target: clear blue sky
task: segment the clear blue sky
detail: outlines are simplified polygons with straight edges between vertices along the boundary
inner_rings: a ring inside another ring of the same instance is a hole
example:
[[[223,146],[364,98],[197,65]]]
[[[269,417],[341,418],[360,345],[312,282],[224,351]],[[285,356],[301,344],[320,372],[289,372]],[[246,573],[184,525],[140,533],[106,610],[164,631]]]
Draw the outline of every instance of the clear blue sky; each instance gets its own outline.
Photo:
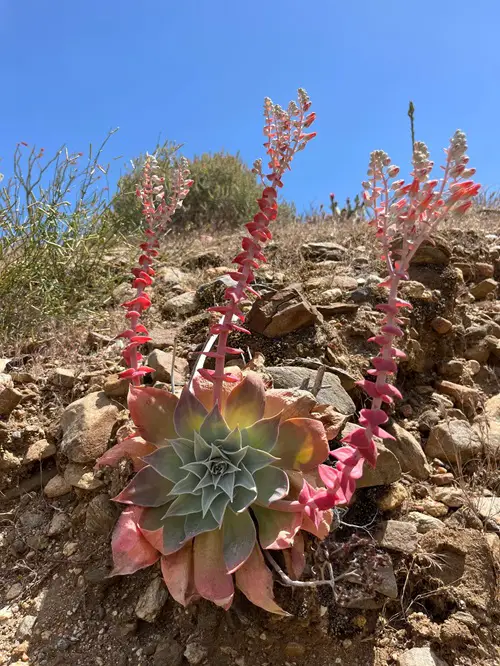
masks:
[[[124,155],[113,167],[116,176],[129,158],[154,147],[159,135],[185,143],[186,155],[222,149],[239,152],[248,163],[262,155],[262,100],[266,95],[285,105],[300,85],[308,90],[318,117],[315,128],[319,135],[296,160],[293,172],[286,176],[284,196],[296,201],[300,210],[327,200],[331,190],[340,198],[358,192],[371,149],[384,148],[401,166],[408,160],[410,143],[406,112],[409,99],[415,102],[417,138],[426,141],[437,160],[452,131],[459,127],[468,133],[472,164],[478,168],[478,180],[487,185],[500,186],[500,0],[423,0],[419,2],[407,0],[182,0],[175,2],[168,0],[0,0],[1,97],[0,102],[0,170],[6,172],[16,142],[22,140],[45,147],[48,154],[64,142],[74,151],[84,150],[90,141],[97,142],[110,128],[119,126],[107,156]]]

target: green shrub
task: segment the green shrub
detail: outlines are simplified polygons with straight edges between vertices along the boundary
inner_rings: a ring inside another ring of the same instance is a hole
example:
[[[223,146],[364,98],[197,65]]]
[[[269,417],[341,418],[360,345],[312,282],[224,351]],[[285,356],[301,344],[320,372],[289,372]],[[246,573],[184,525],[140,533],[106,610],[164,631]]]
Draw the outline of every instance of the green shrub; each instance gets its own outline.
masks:
[[[107,188],[105,178],[108,168],[102,165],[103,151],[112,131],[95,153],[91,146],[87,156],[80,153],[70,154],[64,146],[51,158],[45,158],[43,151],[19,143],[14,154],[12,176],[4,181],[0,190],[0,336],[30,332],[54,319],[60,319],[86,309],[108,294],[114,269],[109,263],[102,261],[103,255],[114,239],[114,218],[110,213]]]
[[[214,230],[239,227],[250,219],[256,211],[256,199],[261,195],[256,177],[244,163],[238,154],[234,155],[221,151],[214,154],[204,154],[191,160],[189,166],[194,184],[184,205],[176,214],[173,223],[175,229],[189,230],[194,229]],[[141,210],[135,196],[135,192],[144,159],[142,155],[136,162],[135,170],[120,179],[118,192],[113,201],[113,209],[123,230],[132,230],[141,224]],[[168,182],[169,172],[176,160],[174,155],[176,148],[173,144],[166,144],[155,152],[162,172]]]

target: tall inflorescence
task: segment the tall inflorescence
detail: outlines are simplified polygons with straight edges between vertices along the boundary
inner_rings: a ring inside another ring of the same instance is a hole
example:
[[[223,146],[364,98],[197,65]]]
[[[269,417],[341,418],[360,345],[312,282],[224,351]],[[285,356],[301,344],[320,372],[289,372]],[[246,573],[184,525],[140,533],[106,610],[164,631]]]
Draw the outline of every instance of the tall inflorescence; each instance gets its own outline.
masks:
[[[411,304],[398,297],[398,288],[401,280],[407,280],[410,263],[422,242],[429,239],[443,219],[465,213],[472,205],[472,200],[481,187],[470,179],[476,170],[467,167],[469,159],[466,154],[467,146],[465,134],[457,129],[446,152],[443,178],[439,180],[430,178],[434,166],[425,143],[419,142],[414,143],[412,181],[396,180],[399,170],[384,151],[375,151],[371,154],[367,181],[363,183],[365,207],[373,212],[370,223],[376,230],[376,236],[382,245],[382,259],[386,262],[387,278],[379,285],[389,289],[388,302],[376,306],[383,314],[379,333],[368,340],[379,346],[379,353],[371,359],[373,368],[367,371],[371,377],[358,382],[371,401],[370,407],[360,410],[359,426],[341,440],[344,446],[330,453],[337,461],[335,468],[320,465],[320,474],[327,488],[308,501],[322,510],[351,500],[357,481],[362,475],[364,462],[374,467],[377,459],[377,450],[374,438],[394,439],[382,426],[388,421],[388,416],[382,407],[402,398],[400,391],[388,381],[397,372],[397,359],[406,357],[404,352],[395,346],[395,341],[404,335],[398,313],[402,308],[411,309]]]
[[[132,299],[122,304],[127,310],[126,317],[129,321],[129,328],[119,335],[129,341],[122,354],[129,368],[120,373],[120,377],[130,379],[133,385],[139,385],[143,376],[153,370],[142,363],[143,357],[137,348],[151,339],[145,326],[140,321],[143,312],[151,306],[151,300],[146,290],[152,283],[155,272],[153,267],[154,261],[158,254],[159,240],[175,212],[181,206],[193,182],[189,177],[190,175],[187,160],[181,158],[178,166],[173,172],[170,197],[166,197],[164,177],[159,175],[159,167],[155,156],[147,156],[143,169],[142,182],[136,193],[142,204],[146,238],[140,245],[141,253],[137,266],[132,269],[133,277],[132,286],[136,289],[136,293]]]
[[[254,280],[254,272],[265,259],[262,248],[273,237],[269,225],[276,219],[278,210],[278,189],[283,186],[282,179],[284,172],[289,169],[295,153],[303,149],[316,134],[304,132],[315,121],[315,113],[308,113],[311,103],[307,94],[303,89],[298,89],[298,102],[291,102],[286,111],[266,97],[264,107],[265,125],[263,130],[267,140],[264,144],[268,157],[269,172],[264,174],[262,170],[262,161],[257,159],[252,170],[260,177],[263,185],[262,195],[257,201],[259,208],[252,221],[245,225],[249,234],[242,239],[242,250],[233,261],[239,267],[228,274],[236,283],[225,290],[225,304],[208,309],[221,315],[220,321],[211,327],[210,333],[219,337],[216,350],[204,354],[215,359],[215,370],[202,368],[198,371],[206,379],[213,383],[214,404],[220,404],[223,382],[234,382],[238,379],[225,371],[225,359],[227,354],[238,354],[242,351],[228,346],[228,336],[234,331],[249,333],[242,325],[246,318],[240,308],[241,301],[248,295],[258,296],[251,284]]]

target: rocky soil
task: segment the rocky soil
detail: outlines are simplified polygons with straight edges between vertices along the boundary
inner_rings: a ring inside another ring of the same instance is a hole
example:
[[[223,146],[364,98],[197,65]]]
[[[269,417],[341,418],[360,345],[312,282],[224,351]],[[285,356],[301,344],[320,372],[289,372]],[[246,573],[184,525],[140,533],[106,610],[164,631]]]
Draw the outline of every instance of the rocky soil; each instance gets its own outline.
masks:
[[[152,568],[126,578],[110,578],[110,535],[119,510],[110,499],[122,488],[131,471],[125,462],[116,470],[94,470],[95,461],[127,426],[126,383],[119,379],[121,342],[113,339],[121,324],[114,305],[107,304],[89,327],[19,342],[3,351],[0,370],[0,664],[43,666],[182,666],[189,664],[316,666],[498,666],[500,662],[500,471],[500,305],[497,282],[500,278],[500,234],[452,229],[417,254],[402,294],[415,307],[407,319],[403,345],[408,357],[400,366],[397,383],[404,397],[391,414],[393,441],[379,442],[379,466],[363,476],[351,508],[338,512],[335,529],[323,545],[309,541],[306,578],[315,579],[326,556],[342,578],[334,592],[329,586],[306,591],[275,585],[278,601],[293,617],[279,618],[263,613],[238,596],[229,613],[202,602],[184,609],[170,599],[157,570]],[[261,371],[270,385],[314,393],[334,448],[365,400],[355,383],[364,376],[374,349],[366,340],[375,333],[380,316],[373,307],[384,300],[381,265],[373,254],[373,239],[356,232],[339,242],[325,226],[304,225],[270,250],[270,265],[257,276],[261,301],[247,304],[248,324],[255,335],[232,342],[246,350],[246,359],[233,359]],[[164,249],[148,321],[152,335],[147,361],[156,371],[149,381],[182,388],[207,337],[208,306],[221,301],[234,240],[207,237]],[[127,296],[126,281],[112,293],[116,305]]]

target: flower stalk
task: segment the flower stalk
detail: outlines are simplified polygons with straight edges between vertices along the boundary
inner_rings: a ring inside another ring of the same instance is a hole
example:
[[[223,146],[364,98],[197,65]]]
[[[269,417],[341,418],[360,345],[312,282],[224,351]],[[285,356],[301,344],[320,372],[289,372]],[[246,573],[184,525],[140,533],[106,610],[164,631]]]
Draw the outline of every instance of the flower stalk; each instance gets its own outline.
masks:
[[[443,219],[463,214],[471,207],[473,197],[477,195],[481,186],[470,180],[476,170],[467,167],[469,159],[466,154],[467,146],[465,134],[457,129],[446,152],[446,161],[443,167],[444,175],[441,181],[429,179],[434,166],[426,146],[422,141],[414,143],[412,180],[408,185],[402,180],[395,180],[400,168],[392,164],[389,156],[384,151],[374,151],[371,156],[367,181],[363,183],[365,206],[374,213],[370,223],[376,230],[376,236],[380,241],[388,275],[380,285],[389,289],[388,302],[375,307],[384,314],[379,333],[368,340],[380,346],[379,353],[371,359],[373,367],[367,372],[376,381],[366,378],[358,383],[371,401],[369,407],[361,410],[358,427],[342,439],[343,446],[330,453],[337,461],[335,468],[324,465],[319,466],[319,473],[327,488],[314,494],[303,493],[302,500],[306,505],[313,505],[322,510],[350,501],[356,488],[356,482],[362,475],[364,462],[375,468],[377,456],[375,438],[394,439],[382,426],[388,422],[388,416],[383,407],[403,397],[395,385],[387,381],[397,373],[397,358],[405,358],[405,353],[394,345],[404,335],[398,315],[401,308],[412,309],[411,304],[398,297],[400,281],[409,279],[409,265],[422,243],[430,238]]]
[[[199,368],[200,375],[213,384],[214,405],[221,403],[223,382],[235,383],[238,378],[224,370],[226,355],[240,354],[241,350],[228,347],[228,338],[231,332],[250,333],[243,326],[245,316],[240,307],[241,301],[248,295],[259,296],[251,285],[255,278],[254,271],[266,260],[263,252],[264,246],[273,238],[269,224],[277,219],[278,207],[278,189],[283,187],[282,176],[289,169],[295,153],[304,149],[306,145],[316,134],[304,132],[315,121],[315,113],[308,113],[311,105],[308,95],[302,88],[298,90],[298,103],[291,102],[286,111],[266,97],[264,108],[265,124],[263,129],[267,140],[264,144],[268,157],[269,172],[265,175],[262,171],[262,161],[257,159],[252,170],[260,177],[263,187],[262,195],[257,201],[259,208],[252,221],[245,225],[248,233],[242,240],[242,250],[232,261],[239,267],[228,274],[236,283],[225,290],[225,303],[208,309],[221,315],[221,320],[210,328],[210,333],[218,337],[216,350],[204,354],[215,359],[215,370]]]
[[[129,327],[118,336],[126,338],[129,342],[121,354],[129,367],[118,375],[131,380],[132,385],[139,385],[144,375],[154,370],[143,364],[143,355],[138,351],[139,346],[151,340],[145,326],[140,322],[142,314],[151,306],[151,299],[146,290],[152,283],[155,273],[153,265],[158,254],[159,240],[160,236],[165,233],[167,226],[176,210],[180,208],[193,183],[189,178],[189,170],[187,160],[183,157],[174,172],[171,187],[171,194],[167,200],[165,193],[165,179],[158,174],[159,169],[156,157],[148,155],[143,168],[143,178],[141,187],[137,189],[136,194],[141,201],[145,227],[145,240],[140,244],[141,254],[138,260],[138,265],[132,269],[133,278],[132,285],[137,291],[132,299],[121,304],[127,311],[125,316],[129,322]]]

